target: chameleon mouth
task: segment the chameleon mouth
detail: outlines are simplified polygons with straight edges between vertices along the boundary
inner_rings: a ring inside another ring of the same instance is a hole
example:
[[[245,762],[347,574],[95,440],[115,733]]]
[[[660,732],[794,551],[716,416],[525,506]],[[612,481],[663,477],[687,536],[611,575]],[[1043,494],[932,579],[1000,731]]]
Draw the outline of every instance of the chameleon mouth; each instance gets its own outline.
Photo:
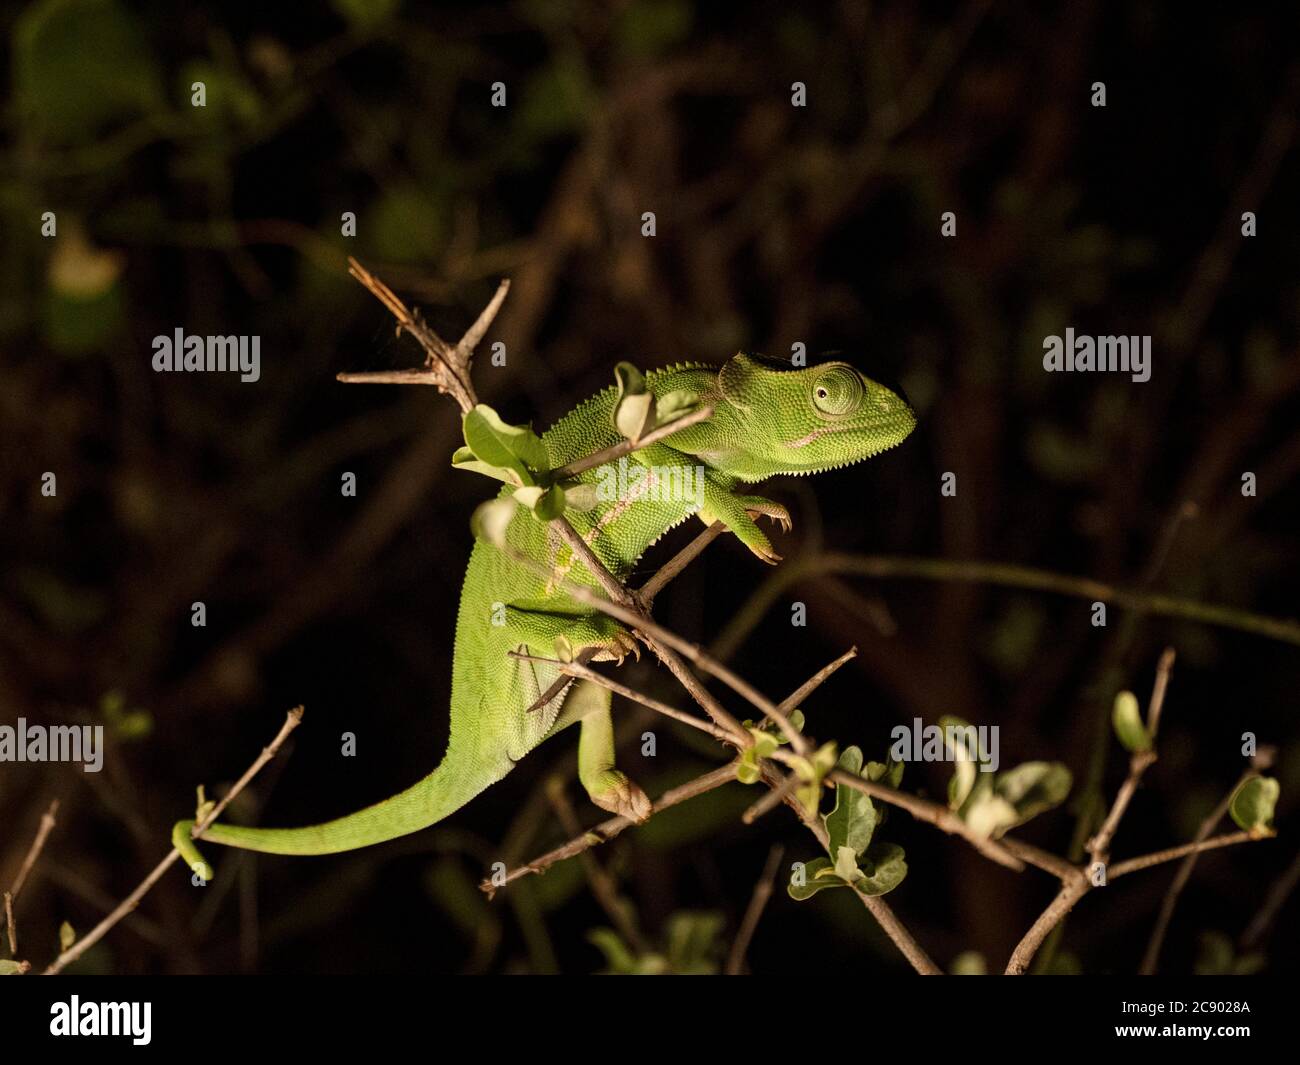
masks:
[[[806,446],[825,435],[836,431],[830,426],[826,426],[815,429],[804,437],[786,443],[785,446],[792,449],[797,449]]]

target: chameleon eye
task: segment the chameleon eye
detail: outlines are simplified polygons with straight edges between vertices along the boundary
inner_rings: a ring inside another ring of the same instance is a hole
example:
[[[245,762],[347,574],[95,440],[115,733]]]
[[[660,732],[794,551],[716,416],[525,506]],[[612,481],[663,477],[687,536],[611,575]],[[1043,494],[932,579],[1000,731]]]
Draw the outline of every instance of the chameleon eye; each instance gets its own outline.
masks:
[[[863,389],[860,376],[847,366],[833,366],[826,369],[816,380],[812,388],[812,400],[818,412],[831,417],[840,417],[853,413],[859,406],[863,397]]]

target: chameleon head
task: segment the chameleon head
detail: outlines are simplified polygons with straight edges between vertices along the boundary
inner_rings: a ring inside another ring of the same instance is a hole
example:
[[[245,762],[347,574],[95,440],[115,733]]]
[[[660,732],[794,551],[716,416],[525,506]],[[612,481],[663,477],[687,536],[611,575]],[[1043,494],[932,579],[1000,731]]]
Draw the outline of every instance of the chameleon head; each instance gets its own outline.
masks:
[[[719,371],[712,419],[682,431],[683,444],[712,467],[749,482],[783,473],[810,474],[861,461],[902,443],[917,424],[915,414],[900,396],[843,362],[828,362],[802,369],[790,369],[741,353],[729,360]]]

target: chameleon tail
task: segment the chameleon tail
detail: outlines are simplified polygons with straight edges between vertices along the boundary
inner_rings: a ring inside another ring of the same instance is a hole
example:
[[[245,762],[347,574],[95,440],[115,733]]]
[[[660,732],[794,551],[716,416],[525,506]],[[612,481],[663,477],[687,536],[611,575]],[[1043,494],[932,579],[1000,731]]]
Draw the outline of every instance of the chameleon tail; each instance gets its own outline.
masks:
[[[423,829],[445,818],[509,772],[514,762],[503,756],[495,766],[490,768],[465,763],[450,750],[439,766],[416,784],[390,798],[343,817],[317,825],[294,828],[255,828],[224,824],[211,824],[203,833],[202,840],[242,849],[284,855],[320,855],[352,850],[380,843]],[[195,821],[186,819],[173,826],[172,842],[191,869],[204,880],[212,879],[212,868],[202,857],[191,834]]]

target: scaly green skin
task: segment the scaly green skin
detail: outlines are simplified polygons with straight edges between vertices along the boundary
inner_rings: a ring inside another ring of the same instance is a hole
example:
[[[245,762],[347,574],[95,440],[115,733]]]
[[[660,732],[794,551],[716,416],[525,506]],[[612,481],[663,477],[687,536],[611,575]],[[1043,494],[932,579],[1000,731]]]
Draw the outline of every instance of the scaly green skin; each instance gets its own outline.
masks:
[[[291,829],[260,829],[218,824],[206,829],[205,840],[246,849],[284,854],[326,854],[376,844],[435,824],[504,776],[534,747],[575,721],[582,721],[578,775],[594,802],[605,808],[643,821],[651,807],[644,793],[614,766],[608,689],[580,681],[542,708],[525,712],[559,675],[555,667],[508,657],[514,649],[554,658],[557,638],[564,637],[574,653],[592,647],[598,660],[620,659],[636,645],[624,627],[578,602],[558,587],[562,579],[596,587],[596,580],[554,529],[520,508],[505,534],[511,552],[542,564],[549,578],[483,541],[475,542],[463,586],[456,632],[449,749],[440,765],[415,785],[389,799],[325,824]],[[915,425],[914,414],[896,394],[840,362],[796,370],[774,368],[742,353],[719,369],[686,364],[646,375],[648,388],[658,396],[683,389],[714,409],[712,416],[628,457],[647,470],[705,467],[701,506],[693,492],[656,500],[647,480],[585,512],[570,508],[565,516],[615,578],[626,580],[646,550],[669,530],[695,513],[707,524],[720,520],[765,562],[779,560],[754,518],[761,515],[788,526],[788,513],[778,504],[740,491],[741,485],[779,474],[810,474],[860,461],[903,442]],[[621,442],[613,421],[616,392],[611,387],[580,405],[542,436],[553,469]],[[205,877],[211,874],[190,841],[191,821],[179,822],[172,836],[189,863]],[[609,486],[609,467],[583,472],[579,481]]]

